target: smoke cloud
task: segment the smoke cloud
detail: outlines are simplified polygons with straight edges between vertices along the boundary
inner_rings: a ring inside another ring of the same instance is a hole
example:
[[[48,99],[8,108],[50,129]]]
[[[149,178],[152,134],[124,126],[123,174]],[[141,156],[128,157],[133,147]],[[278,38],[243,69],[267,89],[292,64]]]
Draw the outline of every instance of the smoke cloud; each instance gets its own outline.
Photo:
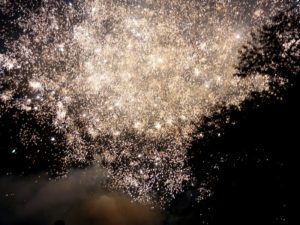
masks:
[[[90,224],[91,225],[157,225],[161,224],[161,216],[158,211],[153,209],[149,206],[131,202],[130,198],[119,193],[108,193],[104,190],[102,185],[104,180],[103,171],[99,168],[94,167],[86,170],[74,170],[69,173],[67,177],[59,179],[50,179],[46,176],[38,175],[30,177],[20,177],[6,176],[0,178],[0,224],[7,225],[21,225],[19,224],[37,225],[41,224],[46,225],[52,225],[59,220],[63,220],[65,224],[80,225]]]

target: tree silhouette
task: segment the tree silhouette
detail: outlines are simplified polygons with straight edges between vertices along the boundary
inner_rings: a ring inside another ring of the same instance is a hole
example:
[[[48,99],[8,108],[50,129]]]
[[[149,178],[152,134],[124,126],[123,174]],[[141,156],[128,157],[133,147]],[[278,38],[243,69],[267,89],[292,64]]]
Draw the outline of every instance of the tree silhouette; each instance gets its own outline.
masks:
[[[175,221],[174,224],[195,224],[195,220],[204,221],[210,224],[284,224],[289,220],[287,198],[287,193],[291,193],[290,186],[291,180],[287,177],[296,172],[291,172],[290,167],[297,168],[291,171],[298,171],[299,167],[294,146],[299,146],[298,135],[293,131],[299,128],[299,104],[300,40],[300,8],[298,2],[298,7],[293,7],[272,17],[269,22],[252,34],[250,41],[243,46],[241,50],[236,76],[245,77],[259,74],[270,78],[270,88],[274,95],[266,95],[255,92],[238,107],[223,108],[210,117],[204,119],[198,127],[198,132],[204,134],[200,140],[195,140],[189,150],[189,160],[198,183],[194,186],[201,187],[202,183],[207,183],[212,192],[212,195],[191,206],[188,196],[196,192],[192,189],[187,190],[181,198],[177,198],[170,213],[170,218]],[[282,86],[282,81],[289,84]],[[278,101],[278,97],[282,97],[282,101]]]
[[[271,88],[278,88],[282,80],[293,82],[298,78],[300,70],[300,7],[299,4],[290,8],[289,10],[280,12],[276,15],[266,24],[256,32],[251,33],[251,40],[243,46],[240,52],[240,58],[237,67],[237,71],[236,75],[242,77],[259,74],[269,76],[270,80]]]

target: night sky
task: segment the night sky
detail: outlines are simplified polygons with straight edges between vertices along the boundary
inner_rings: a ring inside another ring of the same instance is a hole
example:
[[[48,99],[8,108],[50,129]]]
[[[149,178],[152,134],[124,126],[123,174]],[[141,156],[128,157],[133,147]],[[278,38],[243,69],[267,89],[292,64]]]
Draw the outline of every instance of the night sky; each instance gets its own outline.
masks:
[[[289,196],[294,195],[292,182],[296,180],[299,116],[298,108],[300,60],[299,2],[295,0],[257,1],[162,1],[158,0],[72,1],[24,1],[0,0],[0,225],[75,224],[115,225],[162,224],[168,225],[191,224],[291,224],[289,213],[291,207]]]

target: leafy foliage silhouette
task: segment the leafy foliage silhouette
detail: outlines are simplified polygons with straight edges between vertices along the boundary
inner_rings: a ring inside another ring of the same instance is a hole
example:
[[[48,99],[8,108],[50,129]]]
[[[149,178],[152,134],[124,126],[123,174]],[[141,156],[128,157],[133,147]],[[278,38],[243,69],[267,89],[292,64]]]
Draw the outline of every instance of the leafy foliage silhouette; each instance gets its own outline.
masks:
[[[239,62],[236,67],[235,76],[246,77],[260,74],[269,78],[270,90],[272,94],[255,92],[238,107],[223,108],[212,116],[204,119],[202,123],[198,125],[198,132],[203,134],[203,138],[194,142],[190,149],[190,162],[193,166],[193,173],[197,179],[197,187],[207,183],[213,194],[198,203],[191,201],[194,206],[182,207],[188,196],[198,191],[194,189],[188,190],[174,205],[170,213],[172,219],[177,221],[173,224],[195,224],[196,219],[214,224],[284,224],[288,219],[287,195],[290,191],[290,181],[288,177],[293,173],[290,169],[294,165],[298,165],[296,154],[295,147],[299,145],[295,130],[299,128],[299,117],[300,113],[298,108],[300,61],[300,7],[298,2],[297,5],[286,11],[279,12],[266,24],[251,34],[251,38],[240,50]]]
[[[258,74],[265,75],[270,77],[270,84],[273,89],[278,88],[282,83],[283,79],[290,83],[295,81],[299,75],[300,69],[300,7],[298,3],[296,6],[290,8],[289,10],[280,12],[271,19],[268,23],[263,26],[256,32],[251,33],[251,40],[241,48],[239,62],[237,66],[237,71],[235,75],[242,77]]]

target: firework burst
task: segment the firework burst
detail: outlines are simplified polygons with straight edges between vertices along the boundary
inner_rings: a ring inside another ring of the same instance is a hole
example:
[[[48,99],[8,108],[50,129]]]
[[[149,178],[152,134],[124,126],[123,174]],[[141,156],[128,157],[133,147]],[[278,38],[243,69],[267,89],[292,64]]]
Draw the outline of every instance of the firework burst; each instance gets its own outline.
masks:
[[[16,22],[22,31],[20,37],[15,41],[7,41],[5,54],[0,55],[1,75],[1,101],[5,107],[1,107],[1,113],[11,107],[31,113],[41,124],[51,122],[55,129],[56,134],[48,138],[55,143],[58,138],[67,144],[65,163],[66,168],[72,163],[89,160],[86,155],[91,155],[93,162],[106,168],[110,187],[124,190],[139,201],[153,201],[158,195],[162,205],[182,189],[184,184],[194,182],[187,163],[187,147],[196,136],[194,124],[201,124],[202,117],[209,116],[221,106],[239,105],[252,91],[262,91],[268,88],[266,78],[259,76],[243,79],[233,76],[239,48],[246,39],[250,24],[243,21],[237,24],[238,10],[233,11],[233,3],[215,2],[211,4],[194,1],[173,1],[169,4],[165,1],[101,1],[66,3],[62,1],[43,1],[38,10],[26,13]],[[261,21],[264,10],[259,3],[254,7],[249,16],[256,21]],[[25,124],[24,130],[20,136],[25,144],[39,139],[38,135],[28,134]],[[1,9],[9,13],[9,0],[1,4]]]

